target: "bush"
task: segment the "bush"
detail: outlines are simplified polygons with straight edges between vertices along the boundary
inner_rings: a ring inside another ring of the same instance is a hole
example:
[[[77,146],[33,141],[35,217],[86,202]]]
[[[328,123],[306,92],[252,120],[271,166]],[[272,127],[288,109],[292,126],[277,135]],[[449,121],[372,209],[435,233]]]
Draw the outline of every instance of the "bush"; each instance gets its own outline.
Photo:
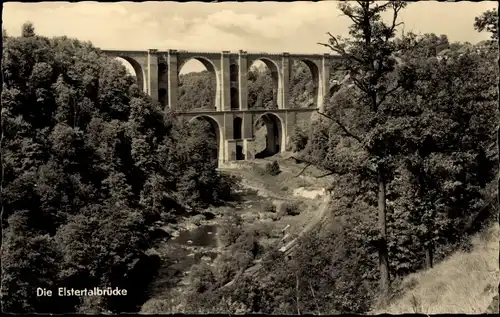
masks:
[[[271,162],[273,163],[267,163],[265,167],[265,172],[270,175],[275,176],[281,173],[280,167],[278,162],[276,161]]]
[[[215,281],[215,277],[210,266],[204,262],[193,266],[190,273],[189,277],[190,283],[192,290],[198,293],[203,293],[209,290],[214,287]]]
[[[281,219],[283,216],[282,214],[278,212],[279,213],[274,213],[271,217],[271,218],[273,221],[277,221]]]
[[[291,150],[294,152],[298,152],[303,150],[306,146],[308,142],[308,132],[300,126],[299,125],[295,125],[291,135],[290,138]]]
[[[206,218],[203,214],[199,214],[197,215],[196,215],[191,218],[193,223],[194,224],[199,227]]]
[[[269,222],[258,222],[253,225],[253,229],[255,232],[256,233],[255,236],[260,239],[261,238],[269,238],[272,234],[272,233],[274,226]]]
[[[231,214],[223,219],[222,222],[217,231],[217,236],[218,234],[219,241],[224,248],[235,243],[238,238],[241,234],[241,228],[243,221],[241,217],[237,214]]]
[[[149,300],[143,304],[141,308],[140,313],[147,314],[162,314],[175,313],[173,300],[167,299],[158,299],[152,298],[154,299]]]
[[[230,252],[234,254],[238,252],[249,252],[255,256],[258,250],[258,245],[257,241],[258,233],[256,230],[246,229],[236,240],[230,247]]]
[[[235,276],[240,269],[239,265],[242,265],[238,262],[244,262],[244,255],[239,254],[236,258],[234,254],[229,252],[225,252],[218,256],[214,262],[214,274],[216,282],[220,287],[231,281]]]
[[[294,216],[299,215],[301,211],[300,210],[300,206],[298,203],[294,202],[284,202],[284,203],[280,205],[279,210],[277,214],[277,216],[281,218],[282,217],[287,215]]]
[[[275,213],[276,211],[276,207],[273,203],[268,201],[264,201],[261,206],[261,212],[268,212]]]

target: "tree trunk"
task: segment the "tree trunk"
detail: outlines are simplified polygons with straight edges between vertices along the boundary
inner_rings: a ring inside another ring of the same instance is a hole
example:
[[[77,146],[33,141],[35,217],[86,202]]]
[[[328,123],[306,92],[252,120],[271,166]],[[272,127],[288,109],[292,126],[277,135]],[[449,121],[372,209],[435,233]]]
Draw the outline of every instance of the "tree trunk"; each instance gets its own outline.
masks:
[[[300,275],[296,274],[296,304],[297,314],[299,315],[301,314],[300,310],[299,297],[299,276]]]
[[[429,269],[433,267],[433,248],[432,243],[429,242],[426,246],[425,249],[425,265],[426,269]]]
[[[500,206],[500,173],[498,173],[497,184],[497,201]],[[499,124],[497,131],[497,151],[500,151],[500,126]],[[499,161],[499,171],[500,169],[500,159]],[[500,85],[500,78],[499,80],[499,87]],[[500,109],[500,103],[499,105],[499,111]]]
[[[380,233],[379,254],[380,283],[381,295],[385,296],[387,293],[389,285],[389,269],[387,243],[386,213],[386,186],[384,178],[382,172],[379,167],[378,172],[378,221]]]

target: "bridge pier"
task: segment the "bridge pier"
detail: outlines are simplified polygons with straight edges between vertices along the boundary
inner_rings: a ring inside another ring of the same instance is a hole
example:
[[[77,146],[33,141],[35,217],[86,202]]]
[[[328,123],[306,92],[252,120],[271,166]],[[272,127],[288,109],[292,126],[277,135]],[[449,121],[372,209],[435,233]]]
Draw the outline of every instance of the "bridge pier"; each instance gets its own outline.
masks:
[[[148,88],[148,93],[154,101],[158,101],[159,93],[158,63],[157,49],[149,49],[148,52],[148,68],[147,66],[148,74],[147,84]]]
[[[280,89],[278,105],[280,109],[286,109],[289,105],[289,97],[290,75],[291,70],[290,59],[290,53],[283,53],[282,57],[280,75],[281,78],[279,88]]]
[[[179,73],[178,64],[178,58],[176,50],[169,50],[168,53],[167,62],[168,84],[168,104],[171,110],[175,111],[177,107],[177,103],[178,97],[177,95],[178,91],[178,71]]]
[[[225,161],[236,161],[237,159],[237,155],[236,157],[237,151],[236,153],[237,140],[231,139],[230,140],[226,140],[225,153],[226,153],[225,157]]]
[[[244,159],[247,160],[251,160],[255,158],[255,156],[253,152],[250,149],[251,146],[254,141],[253,137],[252,139],[243,139],[243,151]]]
[[[221,105],[219,109],[221,111],[231,111],[231,105],[230,82],[230,52],[226,51],[223,51],[220,58],[220,75],[221,79],[220,81],[221,101]]]
[[[319,80],[318,95],[317,102],[317,106],[320,112],[324,113],[325,102],[328,102],[327,98],[329,94],[330,71],[331,64],[330,61],[330,57],[328,54],[324,54],[321,63],[321,70]]]
[[[249,64],[248,66],[247,52],[240,50],[238,56],[238,82],[239,104],[239,110],[248,110],[248,70]]]

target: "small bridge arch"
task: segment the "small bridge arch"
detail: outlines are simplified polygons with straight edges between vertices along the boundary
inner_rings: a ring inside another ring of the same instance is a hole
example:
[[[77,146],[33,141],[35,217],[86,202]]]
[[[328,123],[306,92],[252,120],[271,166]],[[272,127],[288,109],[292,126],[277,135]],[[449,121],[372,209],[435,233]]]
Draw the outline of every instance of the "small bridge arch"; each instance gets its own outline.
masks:
[[[214,133],[216,138],[217,148],[217,153],[216,153],[218,161],[220,162],[224,160],[224,129],[222,124],[214,117],[210,115],[204,114],[200,114],[194,116],[188,120],[188,123],[192,123],[198,120],[203,120],[209,123]]]
[[[279,114],[269,111],[257,116],[253,122],[254,128],[261,119],[266,127],[267,136],[266,134],[266,148],[262,151],[254,156],[257,158],[262,158],[266,157],[271,156],[284,151],[286,139],[285,138],[285,133],[286,129],[284,120],[280,116]]]

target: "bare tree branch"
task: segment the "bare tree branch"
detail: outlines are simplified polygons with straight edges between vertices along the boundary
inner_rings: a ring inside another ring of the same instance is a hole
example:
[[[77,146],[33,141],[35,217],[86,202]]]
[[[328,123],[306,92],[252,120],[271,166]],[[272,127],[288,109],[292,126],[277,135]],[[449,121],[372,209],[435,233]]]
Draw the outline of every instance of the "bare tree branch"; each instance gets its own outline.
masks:
[[[351,76],[351,78],[357,87],[365,93],[370,93],[370,91],[368,87],[359,81],[355,76]]]
[[[388,6],[393,5],[389,0],[387,3],[380,5],[379,5],[373,10],[377,13],[383,12]]]
[[[308,167],[312,165],[313,164],[309,162],[300,172],[300,173],[293,177],[298,177],[302,175]]]
[[[302,159],[300,159],[294,156],[292,156],[288,158],[290,159],[294,159],[297,164],[306,163],[306,166],[302,169],[300,173],[293,177],[298,177],[304,173],[306,169],[312,165],[313,165],[313,163]]]
[[[363,22],[360,18],[355,15],[351,13],[345,12],[347,11],[341,9],[341,10],[343,13],[343,15],[348,17],[353,23],[358,24],[359,24]],[[366,1],[357,1],[364,10],[364,5],[366,5]],[[348,4],[344,4],[345,8],[346,7],[350,6]]]
[[[331,36],[329,37],[331,38],[335,41],[335,45],[339,45],[339,43],[337,39],[334,35],[331,34],[331,32],[327,32],[327,35]]]
[[[329,172],[324,174],[316,177],[317,179],[326,177],[334,174],[339,174],[336,172],[331,171]]]
[[[333,51],[341,55],[345,58],[351,59],[354,60],[359,63],[363,63],[363,61],[357,57],[351,54],[347,53],[345,49],[340,46],[339,40],[330,32],[325,33],[327,34],[334,43],[333,44],[321,43],[316,43],[318,44],[329,48]]]
[[[309,281],[308,283],[313,296],[315,303],[317,311],[317,314],[320,315],[321,315],[321,311],[320,311],[318,302],[313,288],[311,283]]]
[[[379,106],[385,101],[386,97],[401,87],[401,84],[398,83],[396,86],[384,93],[380,99],[380,100],[377,105],[378,106]]]
[[[323,113],[318,110],[317,112],[324,117],[334,122],[338,125],[339,125],[342,130],[349,136],[353,138],[357,141],[362,145],[364,146],[364,144],[363,140],[359,137],[350,132],[340,121],[339,119],[331,117]]]
[[[388,32],[386,34],[386,42],[390,40],[389,39],[390,35],[394,32],[395,28],[399,26],[400,25],[404,24],[404,22],[396,23],[398,16],[399,12],[403,7],[403,5],[398,3],[389,3],[392,4],[393,12],[393,17],[391,25],[389,28]]]
[[[364,62],[363,61],[355,56],[346,52],[345,50],[338,48],[335,47],[330,44],[329,44],[318,42],[317,44],[322,46],[327,47],[334,52],[335,52],[342,56],[344,59],[349,60],[353,60],[360,64]],[[347,70],[350,68],[346,69]]]
[[[309,167],[316,164],[307,160],[297,158],[293,156],[288,159],[293,159],[299,163],[306,163],[306,166],[302,169],[300,173],[293,177],[298,177]],[[328,169],[327,167],[326,170],[328,170],[328,173],[319,176],[315,176],[315,178],[322,178],[331,175],[335,174],[339,174],[340,172]]]

